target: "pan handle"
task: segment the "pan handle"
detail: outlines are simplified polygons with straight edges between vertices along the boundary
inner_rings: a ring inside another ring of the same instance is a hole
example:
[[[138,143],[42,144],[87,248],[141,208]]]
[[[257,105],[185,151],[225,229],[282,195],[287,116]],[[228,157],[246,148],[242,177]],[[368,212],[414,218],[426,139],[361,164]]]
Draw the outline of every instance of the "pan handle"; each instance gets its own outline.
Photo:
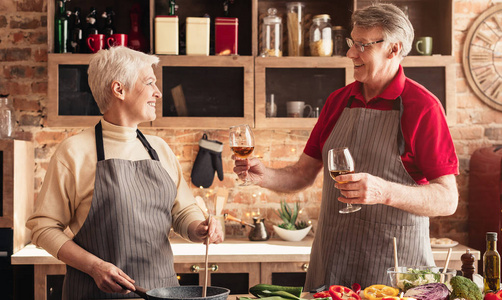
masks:
[[[148,299],[147,290],[145,288],[135,285],[134,285],[136,290],[133,292],[135,293],[139,296],[145,299]]]
[[[141,297],[145,299],[148,299],[147,290],[145,288],[135,285],[134,284],[135,289],[134,293]],[[123,289],[128,290],[122,284],[118,283]]]

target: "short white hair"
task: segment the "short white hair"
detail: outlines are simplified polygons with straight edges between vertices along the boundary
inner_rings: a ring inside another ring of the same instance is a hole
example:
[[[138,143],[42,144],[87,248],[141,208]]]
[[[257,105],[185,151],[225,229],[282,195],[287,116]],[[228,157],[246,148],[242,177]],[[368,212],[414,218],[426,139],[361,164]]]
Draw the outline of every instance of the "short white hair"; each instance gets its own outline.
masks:
[[[149,66],[156,66],[160,60],[156,55],[151,55],[136,51],[123,46],[100,50],[92,56],[89,63],[88,74],[88,82],[93,96],[100,110],[103,115],[109,108],[112,97],[113,97],[111,85],[113,81],[118,81],[123,84],[126,91],[130,90],[137,81],[139,70]]]
[[[400,54],[403,58],[408,55],[411,50],[414,37],[414,30],[412,25],[408,18],[400,8],[392,4],[384,3],[372,5],[355,11],[352,16],[352,26],[357,26],[365,28],[378,27],[382,28],[384,40],[391,43],[401,43],[402,49]]]

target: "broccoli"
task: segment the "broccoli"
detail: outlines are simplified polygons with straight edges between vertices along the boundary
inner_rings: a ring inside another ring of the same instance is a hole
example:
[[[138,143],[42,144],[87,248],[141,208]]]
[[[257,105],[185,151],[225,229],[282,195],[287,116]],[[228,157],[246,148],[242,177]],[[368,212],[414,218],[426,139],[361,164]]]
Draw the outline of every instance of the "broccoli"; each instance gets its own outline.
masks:
[[[467,300],[484,300],[481,292],[477,285],[474,282],[467,278],[462,276],[455,276],[449,281],[452,287],[452,291],[450,295],[451,300],[459,298],[463,298]]]

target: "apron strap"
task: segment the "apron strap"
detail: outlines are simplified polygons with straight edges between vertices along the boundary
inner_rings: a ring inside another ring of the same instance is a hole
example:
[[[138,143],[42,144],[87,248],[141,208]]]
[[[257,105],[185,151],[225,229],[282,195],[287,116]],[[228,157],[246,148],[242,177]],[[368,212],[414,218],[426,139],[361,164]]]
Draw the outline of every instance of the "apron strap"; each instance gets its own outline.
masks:
[[[104,152],[103,141],[102,132],[102,128],[101,121],[99,121],[95,126],[95,136],[96,146],[97,160],[100,161],[104,160],[105,159]]]
[[[404,154],[405,150],[405,144],[404,137],[402,132],[402,128],[401,121],[404,108],[403,107],[402,100],[401,96],[398,96],[398,98],[396,98],[393,106],[393,110],[399,110],[399,125],[398,129],[397,138],[398,150],[401,157]]]
[[[405,143],[402,131],[401,120],[404,108],[403,107],[402,100],[401,96],[397,96],[399,97],[394,100],[393,106],[393,110],[398,110],[399,112],[399,124],[397,136],[397,142],[398,150],[401,157],[404,154],[405,150]],[[352,94],[347,103],[346,108],[350,108],[355,98]]]
[[[100,120],[95,126],[95,133],[96,149],[97,157],[98,161],[101,161],[105,159],[103,143],[102,127],[101,122]],[[150,156],[153,160],[159,161],[159,157],[157,153],[149,143],[141,132],[137,128],[137,136],[141,142],[147,150]]]
[[[137,136],[147,150],[150,156],[153,160],[159,161],[159,158],[157,153],[149,143],[145,137],[139,129],[137,129]]]

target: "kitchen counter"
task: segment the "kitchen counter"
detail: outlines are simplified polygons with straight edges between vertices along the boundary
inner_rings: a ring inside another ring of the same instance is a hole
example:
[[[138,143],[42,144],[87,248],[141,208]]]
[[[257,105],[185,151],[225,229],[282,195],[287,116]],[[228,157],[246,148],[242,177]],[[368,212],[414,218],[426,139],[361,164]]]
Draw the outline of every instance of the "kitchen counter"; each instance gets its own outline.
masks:
[[[298,242],[290,242],[277,239],[272,239],[262,242],[253,242],[246,239],[228,239],[219,244],[211,244],[209,248],[209,257],[212,262],[279,262],[308,261],[313,240],[313,237],[308,237],[303,240]],[[65,264],[51,255],[43,249],[39,248],[32,244],[29,244],[19,251],[12,255],[12,264],[21,265],[30,265]],[[175,263],[183,263],[204,262],[205,249],[205,245],[196,243],[192,243],[180,238],[175,238],[171,240]],[[479,251],[460,244],[452,248],[452,252],[450,260],[450,268],[455,268],[460,270],[461,263],[460,259],[461,255],[465,253],[467,249],[471,249],[471,253],[475,256],[476,260],[480,260],[480,251]],[[437,262],[445,262],[449,248],[432,248],[434,260],[436,261],[436,265],[443,266]]]
[[[290,242],[277,239],[273,239],[262,242],[253,242],[246,239],[228,239],[219,244],[211,244],[209,248],[209,255],[211,262],[227,263],[236,262],[279,262],[308,261],[309,259],[313,238],[307,237],[303,241],[295,242]],[[180,238],[175,238],[171,240],[175,263],[183,263],[204,262],[205,250],[205,245],[197,243],[192,243]],[[32,244],[29,244],[19,251],[12,255],[12,264],[31,265],[65,264],[52,256],[43,249],[39,248]]]
[[[250,286],[257,283],[270,283],[271,277],[271,272],[291,272],[291,270],[285,271],[286,266],[294,267],[295,272],[307,269],[313,238],[309,236],[302,241],[298,242],[291,242],[275,239],[262,242],[253,242],[246,239],[227,239],[223,243],[209,245],[209,263],[219,264],[221,273],[234,272],[249,272],[254,278],[249,280]],[[47,276],[65,274],[66,270],[65,264],[35,245],[29,244],[11,256],[12,265],[34,265],[34,278],[35,300],[45,300],[47,291]],[[186,241],[180,238],[171,239],[175,265],[188,271],[193,263],[202,266],[205,260],[205,245]],[[461,263],[460,257],[469,248],[463,245],[453,246],[449,264],[449,268],[461,270]],[[433,248],[433,256],[437,266],[443,267],[448,253],[448,248]],[[480,250],[470,249],[476,260],[480,259]],[[231,295],[229,299],[234,300],[236,295]],[[478,266],[475,261],[474,267]],[[244,270],[245,266],[249,268]]]

